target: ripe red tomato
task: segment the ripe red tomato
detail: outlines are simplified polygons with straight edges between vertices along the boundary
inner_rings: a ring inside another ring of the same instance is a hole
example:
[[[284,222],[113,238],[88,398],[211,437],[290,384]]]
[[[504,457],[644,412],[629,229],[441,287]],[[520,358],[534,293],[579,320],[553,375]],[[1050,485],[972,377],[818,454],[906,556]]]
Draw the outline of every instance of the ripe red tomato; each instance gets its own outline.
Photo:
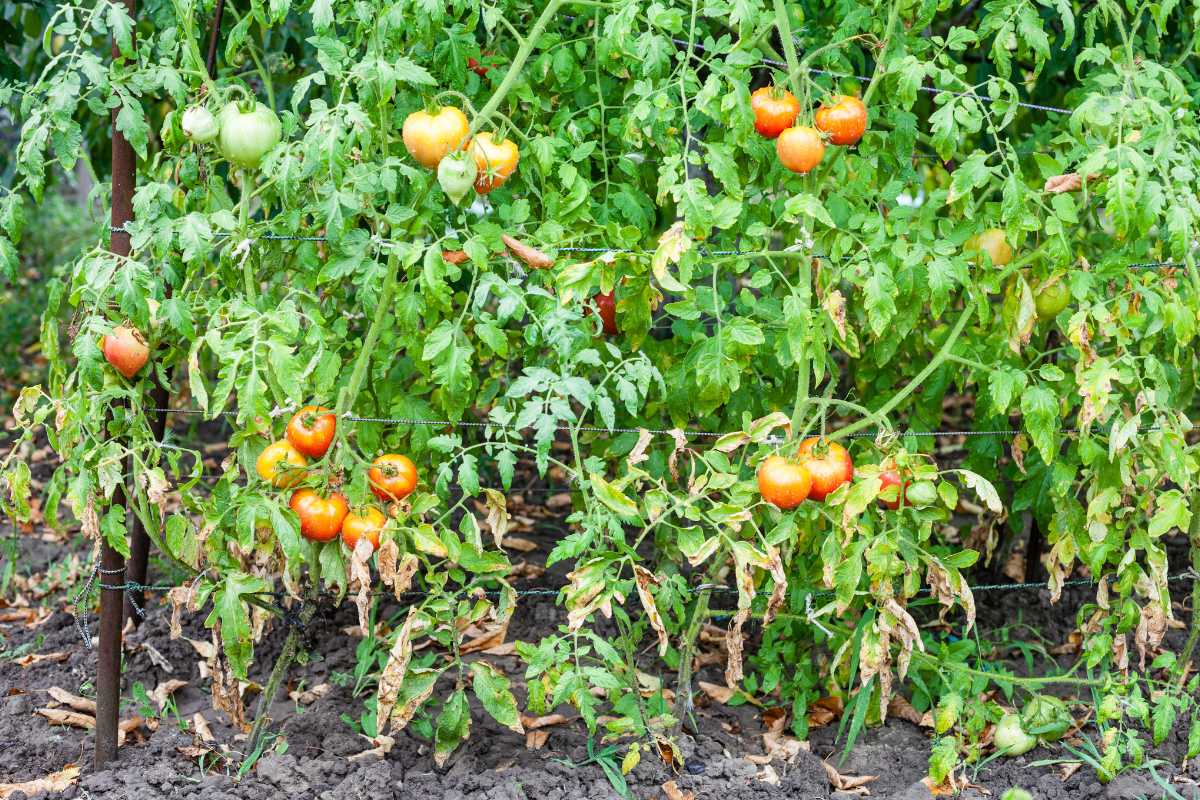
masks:
[[[838,145],[852,145],[857,143],[864,134],[867,124],[867,109],[860,99],[852,96],[834,95],[829,104],[823,104],[814,115],[815,126],[829,136],[831,143]]]
[[[793,463],[778,455],[771,455],[760,466],[757,477],[760,494],[765,501],[785,510],[795,508],[809,496],[813,486],[813,479],[806,467],[801,464]]]
[[[299,516],[301,533],[303,537],[313,541],[328,542],[337,536],[348,513],[348,507],[346,499],[343,495],[333,492],[324,497],[312,489],[302,488],[295,491],[290,499],[289,506]]]
[[[427,168],[434,169],[447,154],[464,145],[469,131],[469,123],[464,113],[455,107],[439,107],[433,115],[424,110],[413,112],[406,117],[402,129],[402,139],[406,148],[416,161]]]
[[[516,143],[507,139],[496,141],[492,133],[484,132],[475,136],[471,143],[471,152],[475,160],[478,172],[475,182],[476,193],[487,194],[505,183],[517,168],[519,157],[519,150]]]
[[[144,366],[148,362],[149,350],[146,341],[139,331],[127,325],[118,325],[110,334],[101,337],[100,346],[106,360],[119,372],[128,379],[132,379]]]
[[[270,483],[278,488],[290,488],[304,479],[304,473],[300,468],[307,466],[307,459],[292,443],[284,439],[269,444],[256,459],[256,472],[261,479]]]
[[[341,525],[341,538],[350,550],[354,550],[359,539],[365,536],[372,543],[372,551],[378,549],[381,533],[387,521],[385,514],[378,508],[372,506],[364,509],[361,514],[352,512],[346,515]]]
[[[616,321],[615,300],[615,291],[611,291],[607,293],[598,293],[594,298],[602,324],[603,332],[610,336],[618,334],[618,329]],[[587,312],[590,314],[590,307]]]
[[[314,406],[305,406],[294,414],[287,425],[286,434],[287,440],[301,453],[312,458],[320,458],[324,455],[333,439],[336,429],[336,416],[326,408]]]
[[[783,166],[796,173],[805,174],[819,164],[823,157],[825,145],[816,129],[805,126],[787,128],[776,139],[777,157]]]
[[[895,499],[886,499],[880,495],[879,502],[890,509],[895,510],[900,507],[902,493],[905,497],[905,501],[907,505],[907,489],[909,484],[909,480],[902,480],[898,472],[892,468],[880,473],[881,491],[886,493],[892,487],[896,487],[894,491]]]
[[[468,57],[467,64],[468,68],[481,77],[486,77],[488,71],[497,65],[484,62],[483,63],[472,57]],[[488,56],[485,52],[484,57]]]
[[[800,464],[804,466],[812,476],[811,498],[821,501],[843,484],[849,482],[853,476],[853,466],[851,458],[845,448],[836,442],[822,442],[819,437],[810,437],[801,443],[797,455]]]
[[[368,474],[372,492],[383,501],[397,501],[406,497],[414,491],[418,478],[415,465],[407,456],[396,454],[384,454],[374,460]]]
[[[755,119],[754,125],[757,132],[768,139],[774,139],[793,124],[800,111],[800,103],[791,92],[781,87],[760,87],[752,93],[750,103]]]

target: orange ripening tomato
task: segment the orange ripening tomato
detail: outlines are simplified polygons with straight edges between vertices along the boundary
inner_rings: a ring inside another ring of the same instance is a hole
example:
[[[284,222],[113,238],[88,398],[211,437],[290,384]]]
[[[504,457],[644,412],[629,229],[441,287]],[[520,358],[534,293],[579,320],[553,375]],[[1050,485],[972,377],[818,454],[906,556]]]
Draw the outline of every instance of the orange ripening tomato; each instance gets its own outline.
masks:
[[[304,479],[303,467],[307,465],[307,458],[285,439],[270,443],[256,459],[256,472],[260,478],[278,488],[291,488]]]
[[[335,538],[341,530],[343,522],[348,513],[348,505],[345,497],[339,493],[333,492],[324,497],[312,489],[302,488],[295,491],[290,499],[289,506],[299,517],[301,534],[304,538],[319,542],[326,542]]]
[[[838,145],[854,145],[862,138],[867,126],[867,110],[860,98],[844,95],[834,95],[829,104],[824,104],[815,112],[814,120],[817,128],[828,135],[831,143]]]
[[[517,168],[519,159],[519,150],[515,142],[505,139],[496,141],[492,133],[484,132],[476,135],[470,146],[478,171],[474,186],[477,193],[487,194],[504,184]]]
[[[825,145],[816,129],[805,126],[787,128],[776,138],[776,150],[779,161],[786,168],[801,175],[807,173],[822,161]]]
[[[295,413],[289,421],[286,431],[286,438],[300,453],[312,458],[320,458],[324,455],[333,439],[336,429],[336,417],[329,409],[316,406],[305,406]]]
[[[821,501],[838,488],[853,478],[853,464],[851,458],[845,448],[836,442],[823,442],[817,437],[811,437],[801,443],[797,455],[800,464],[804,466],[812,476],[811,498]]]
[[[361,538],[365,537],[372,543],[372,551],[378,549],[381,533],[387,521],[385,514],[378,508],[372,506],[364,509],[361,514],[352,512],[346,515],[341,525],[341,539],[352,552]]]
[[[406,497],[414,491],[418,478],[416,467],[407,456],[389,453],[377,457],[373,462],[368,474],[371,490],[376,496],[385,501],[398,501]]]
[[[406,148],[416,161],[427,168],[434,169],[444,157],[461,146],[465,146],[469,128],[468,120],[462,111],[453,107],[440,107],[432,114],[424,110],[413,112],[406,117],[402,129],[402,139]]]
[[[808,470],[801,464],[793,463],[778,455],[771,455],[763,462],[758,471],[757,477],[760,494],[765,501],[785,510],[794,508],[804,501],[809,495],[813,485],[813,479]]]
[[[110,334],[101,337],[100,347],[106,360],[127,379],[132,379],[148,362],[149,352],[146,340],[137,329],[127,325],[119,325],[112,330]]]
[[[779,136],[783,131],[792,126],[800,111],[800,104],[794,95],[785,89],[767,86],[759,88],[752,93],[750,103],[755,119],[754,125],[757,132],[768,139],[773,139]]]

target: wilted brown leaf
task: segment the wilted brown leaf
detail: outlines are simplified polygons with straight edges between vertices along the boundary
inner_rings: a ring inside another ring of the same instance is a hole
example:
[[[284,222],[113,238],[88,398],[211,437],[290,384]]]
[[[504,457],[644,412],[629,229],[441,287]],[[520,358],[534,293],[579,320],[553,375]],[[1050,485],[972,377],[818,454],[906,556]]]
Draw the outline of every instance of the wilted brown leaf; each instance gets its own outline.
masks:
[[[703,681],[699,681],[697,685],[700,690],[708,697],[715,702],[722,704],[727,704],[737,693],[736,689]]]
[[[532,750],[539,750],[545,745],[548,739],[550,732],[549,730],[530,730],[526,732],[526,748]]]
[[[841,716],[844,706],[841,697],[827,696],[810,705],[807,714],[809,729],[822,727],[831,723]]]
[[[60,725],[85,729],[93,729],[96,723],[94,716],[61,708],[46,708],[37,709],[35,713],[45,718],[53,725]]]
[[[361,536],[355,544],[348,566],[349,588],[355,592],[354,603],[358,613],[359,635],[366,637],[371,635],[370,624],[371,591],[372,585],[369,561],[374,551],[374,545],[367,536]]]
[[[196,734],[203,742],[214,742],[215,738],[212,733],[211,729],[204,717],[200,712],[196,712],[192,719],[192,724]]]
[[[74,765],[69,765],[63,769],[42,778],[20,783],[0,783],[0,800],[7,799],[19,791],[26,796],[31,796],[41,793],[60,793],[76,783],[81,769]]]
[[[289,696],[293,701],[303,705],[310,705],[326,695],[333,689],[332,685],[328,683],[322,683],[302,691],[293,691],[289,692]]]
[[[821,761],[830,783],[835,790],[865,796],[871,793],[864,787],[871,782],[878,780],[879,775],[851,776],[845,776],[841,774],[830,764],[826,761]]]
[[[681,790],[677,785],[676,781],[672,780],[661,785],[667,800],[695,800],[694,792]]]
[[[418,616],[417,610],[414,606],[409,612],[397,635],[389,654],[389,658],[379,679],[377,694],[377,730],[383,730],[397,702],[412,653],[412,643],[411,639]]]
[[[510,252],[532,269],[546,269],[552,267],[555,263],[553,258],[534,247],[527,245],[507,234],[502,234],[501,239]]]
[[[530,540],[524,538],[513,536],[505,537],[503,548],[515,550],[521,552],[531,552],[538,549],[538,544]]]
[[[149,695],[149,699],[153,701],[157,708],[161,711],[165,706],[168,699],[177,691],[187,685],[187,681],[176,679],[161,682]]]
[[[658,653],[660,658],[664,656],[669,646],[669,638],[650,587],[659,585],[660,581],[653,573],[639,565],[634,564],[634,571],[637,590],[647,618],[658,637],[659,642]]]
[[[96,704],[94,700],[78,696],[56,686],[52,686],[46,690],[53,700],[61,705],[66,706],[72,710],[95,716],[96,712]]]
[[[67,660],[70,654],[61,650],[49,653],[29,653],[14,660],[17,665],[26,668],[44,662],[61,663]]]

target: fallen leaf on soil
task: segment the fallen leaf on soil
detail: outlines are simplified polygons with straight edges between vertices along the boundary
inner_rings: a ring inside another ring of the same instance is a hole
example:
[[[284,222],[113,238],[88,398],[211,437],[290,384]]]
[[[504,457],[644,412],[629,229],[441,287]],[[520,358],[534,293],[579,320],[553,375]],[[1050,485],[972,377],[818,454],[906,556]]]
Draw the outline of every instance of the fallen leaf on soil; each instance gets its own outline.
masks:
[[[515,580],[527,580],[540,578],[545,572],[545,568],[541,566],[523,560],[515,563],[508,573],[510,579]]]
[[[526,244],[507,234],[502,234],[501,239],[512,254],[532,269],[545,269],[554,266],[554,259],[536,248]]]
[[[675,743],[669,740],[661,738],[656,738],[655,742],[657,751],[661,759],[665,765],[677,773],[683,766],[683,760],[682,755]]]
[[[331,684],[327,683],[323,683],[312,687],[303,691],[290,691],[289,696],[293,701],[303,705],[309,705],[328,694],[333,688]]]
[[[520,715],[521,722],[525,730],[535,730],[555,725],[571,723],[574,719],[559,713],[555,713],[547,715],[536,717],[524,714]]]
[[[146,653],[152,664],[169,674],[174,672],[174,666],[152,645],[148,643],[143,643],[137,648]]]
[[[214,742],[215,738],[212,733],[211,729],[204,717],[200,712],[196,712],[192,719],[192,724],[196,734],[203,742]]]
[[[530,540],[521,537],[511,536],[507,536],[504,540],[503,547],[521,552],[531,552],[538,549],[538,544]],[[569,494],[567,497],[569,503]]]
[[[558,510],[570,507],[572,501],[570,492],[564,492],[547,497],[544,505],[551,510]]]
[[[94,700],[75,695],[57,686],[52,686],[46,690],[53,700],[59,704],[66,706],[72,710],[81,712],[95,716],[96,712],[96,704]]]
[[[214,645],[209,641],[202,641],[184,637],[185,641],[192,645],[200,657],[208,660],[214,657],[216,650]]]
[[[547,730],[530,730],[526,732],[526,748],[532,750],[540,750],[545,745],[551,731]]]
[[[831,723],[842,714],[844,706],[842,699],[838,697],[828,696],[818,700],[809,708],[807,716],[810,729],[822,727]]]
[[[74,765],[69,765],[62,770],[51,774],[45,777],[22,783],[0,783],[0,799],[7,798],[18,792],[23,792],[27,797],[40,793],[61,792],[74,784],[79,776],[80,768]]]
[[[132,733],[136,732],[146,721],[140,716],[136,716],[129,719],[118,722],[118,746],[123,745],[127,736]],[[139,741],[142,737],[138,735]]]
[[[717,703],[726,704],[737,694],[737,690],[729,687],[703,681],[699,681],[698,686],[705,695]]]
[[[1066,762],[1060,765],[1059,772],[1060,779],[1064,782],[1074,775],[1082,766],[1082,762],[1075,761],[1073,762]]]
[[[51,724],[88,729],[95,728],[95,718],[86,714],[59,708],[47,708],[37,709],[35,713],[46,718]]]
[[[496,656],[508,656],[513,655],[516,651],[516,642],[506,642],[499,645],[481,650],[480,653]]]
[[[9,608],[0,610],[0,623],[8,623],[19,622],[23,623],[29,628],[36,628],[48,620],[53,613],[48,609],[34,608]]]
[[[667,800],[694,800],[695,796],[693,792],[680,790],[677,785],[676,781],[672,780],[662,784],[662,788],[665,794]]]
[[[390,751],[394,745],[395,741],[393,737],[382,734],[373,738],[366,737],[375,747],[347,757],[350,762],[373,761],[382,760]]]
[[[16,659],[14,663],[21,667],[26,668],[39,663],[46,662],[60,663],[66,661],[70,655],[67,652],[58,651],[54,652],[41,654],[35,653],[31,653]]]
[[[187,758],[194,760],[198,760],[211,753],[216,752],[208,748],[197,746],[179,746],[175,748],[177,752]]]
[[[888,709],[889,716],[894,716],[919,726],[932,727],[932,715],[923,715],[915,709],[907,699],[899,695],[895,695],[889,702]]]
[[[866,785],[878,779],[879,775],[853,776],[842,776],[829,762],[821,761],[831,785],[835,790],[862,795],[869,795]]]
[[[768,763],[763,765],[761,770],[756,774],[755,778],[757,781],[766,783],[770,785],[778,785],[780,780],[777,771]]]
[[[154,691],[149,694],[149,698],[153,701],[158,709],[161,710],[165,707],[168,699],[179,689],[187,685],[187,681],[176,679],[171,679],[158,684]]]
[[[947,796],[958,795],[968,788],[978,788],[973,786],[965,776],[957,778],[951,773],[942,784],[936,784],[927,776],[920,780],[929,790],[932,795],[937,796]]]
[[[497,647],[503,644],[507,635],[508,619],[502,622],[489,625],[476,624],[464,631],[464,635],[468,635],[472,637],[466,640],[458,650],[463,655],[471,653]]]

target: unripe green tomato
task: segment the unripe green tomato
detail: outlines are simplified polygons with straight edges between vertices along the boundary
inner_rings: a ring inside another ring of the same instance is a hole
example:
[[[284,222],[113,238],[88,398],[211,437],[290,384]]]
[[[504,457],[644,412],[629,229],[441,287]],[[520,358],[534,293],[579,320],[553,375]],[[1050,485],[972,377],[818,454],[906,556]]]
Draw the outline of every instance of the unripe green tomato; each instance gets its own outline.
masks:
[[[195,105],[187,108],[182,116],[181,127],[185,136],[200,144],[206,144],[215,140],[219,134],[219,127],[216,118],[205,106]]]
[[[1061,279],[1042,285],[1035,294],[1035,306],[1038,319],[1043,322],[1052,320],[1067,307],[1071,298],[1070,288]]]
[[[1008,713],[1003,716],[996,726],[993,738],[993,742],[998,753],[1009,756],[1021,755],[1033,749],[1037,743],[1037,738],[1025,732],[1021,725],[1020,717],[1014,713]]]
[[[264,156],[278,144],[281,138],[281,122],[274,112],[261,103],[255,103],[251,108],[244,108],[237,102],[230,102],[221,110],[218,121],[220,129],[219,142],[221,151],[231,163],[247,169],[257,169]]]
[[[457,205],[473,188],[478,172],[478,168],[473,158],[466,153],[460,152],[443,157],[438,164],[437,171],[438,182],[443,191],[451,201]]]
[[[1036,695],[1023,708],[1021,717],[1023,729],[1045,741],[1056,741],[1062,738],[1074,722],[1064,702],[1059,698],[1047,695]]]

